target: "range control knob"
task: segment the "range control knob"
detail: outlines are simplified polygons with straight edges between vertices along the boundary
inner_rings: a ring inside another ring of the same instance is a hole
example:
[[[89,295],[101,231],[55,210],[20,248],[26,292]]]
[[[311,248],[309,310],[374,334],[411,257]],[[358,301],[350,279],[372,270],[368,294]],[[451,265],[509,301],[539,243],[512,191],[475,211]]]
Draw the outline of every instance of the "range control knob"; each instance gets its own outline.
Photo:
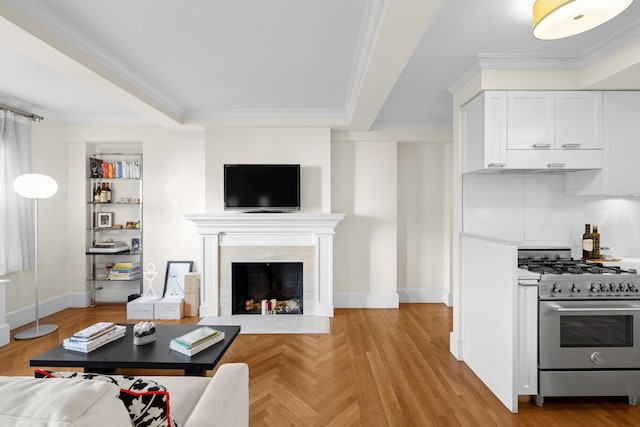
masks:
[[[581,289],[575,284],[573,284],[571,288],[571,292],[575,293],[577,292],[581,292]]]
[[[601,285],[594,283],[592,283],[590,289],[591,292],[600,292],[600,287]]]
[[[561,293],[562,291],[558,285],[559,284],[555,283],[554,284],[552,288],[552,292],[555,293]]]
[[[597,365],[602,365],[600,364],[604,363],[604,356],[599,352],[595,352],[591,354],[590,358],[593,363]]]

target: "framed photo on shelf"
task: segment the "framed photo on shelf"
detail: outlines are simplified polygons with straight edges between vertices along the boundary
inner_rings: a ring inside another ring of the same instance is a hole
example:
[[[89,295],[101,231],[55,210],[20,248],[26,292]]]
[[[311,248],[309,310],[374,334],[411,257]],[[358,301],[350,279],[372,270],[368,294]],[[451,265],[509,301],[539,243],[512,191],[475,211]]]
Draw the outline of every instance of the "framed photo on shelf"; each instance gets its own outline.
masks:
[[[140,239],[141,238],[135,238],[135,237],[131,239],[131,252],[140,252],[142,248],[141,246]]]
[[[98,212],[96,215],[96,227],[99,228],[111,228],[113,227],[113,223],[114,213],[112,212]]]
[[[193,271],[193,261],[168,261],[167,266],[164,285],[163,296],[178,295],[184,296],[184,278],[185,274]]]

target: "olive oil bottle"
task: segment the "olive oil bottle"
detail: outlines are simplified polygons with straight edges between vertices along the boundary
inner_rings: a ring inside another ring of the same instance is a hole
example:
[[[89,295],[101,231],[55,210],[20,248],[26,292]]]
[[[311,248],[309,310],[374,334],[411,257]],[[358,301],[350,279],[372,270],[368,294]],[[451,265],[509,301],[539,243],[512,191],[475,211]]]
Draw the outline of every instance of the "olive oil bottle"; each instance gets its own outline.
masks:
[[[590,224],[585,224],[585,231],[582,237],[582,258],[586,260],[593,258],[594,243],[592,234]]]

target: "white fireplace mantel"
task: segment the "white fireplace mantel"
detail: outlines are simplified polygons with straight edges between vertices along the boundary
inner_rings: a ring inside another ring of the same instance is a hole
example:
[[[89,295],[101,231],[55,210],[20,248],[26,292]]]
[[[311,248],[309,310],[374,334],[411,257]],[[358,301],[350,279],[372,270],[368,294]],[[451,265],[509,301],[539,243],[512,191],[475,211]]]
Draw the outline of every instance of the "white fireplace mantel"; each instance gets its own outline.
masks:
[[[315,281],[314,298],[310,311],[305,309],[304,315],[333,316],[333,237],[336,227],[345,215],[338,213],[221,213],[216,214],[186,214],[186,218],[193,222],[202,238],[202,285],[200,313],[202,317],[220,315],[220,247],[227,246],[315,246]]]

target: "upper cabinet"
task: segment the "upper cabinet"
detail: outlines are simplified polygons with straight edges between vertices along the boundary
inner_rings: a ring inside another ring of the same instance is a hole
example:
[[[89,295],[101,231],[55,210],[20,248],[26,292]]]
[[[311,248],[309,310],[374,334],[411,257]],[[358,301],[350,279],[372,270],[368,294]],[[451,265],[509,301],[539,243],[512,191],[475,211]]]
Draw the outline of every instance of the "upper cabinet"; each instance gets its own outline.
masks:
[[[491,91],[482,93],[462,107],[462,139],[463,143],[462,156],[462,169],[463,173],[486,169],[500,169],[506,167],[507,143],[507,91]]]
[[[602,165],[602,91],[485,91],[462,107],[462,173],[500,169],[541,170],[579,170],[600,169]]]
[[[538,150],[595,149],[602,149],[602,92],[598,91],[509,91],[508,96],[508,149]]]
[[[579,195],[640,195],[640,181],[636,176],[637,160],[640,156],[640,144],[638,140],[640,133],[640,91],[605,91],[603,97],[603,166],[601,171],[585,171],[567,175],[566,182],[568,193]]]

